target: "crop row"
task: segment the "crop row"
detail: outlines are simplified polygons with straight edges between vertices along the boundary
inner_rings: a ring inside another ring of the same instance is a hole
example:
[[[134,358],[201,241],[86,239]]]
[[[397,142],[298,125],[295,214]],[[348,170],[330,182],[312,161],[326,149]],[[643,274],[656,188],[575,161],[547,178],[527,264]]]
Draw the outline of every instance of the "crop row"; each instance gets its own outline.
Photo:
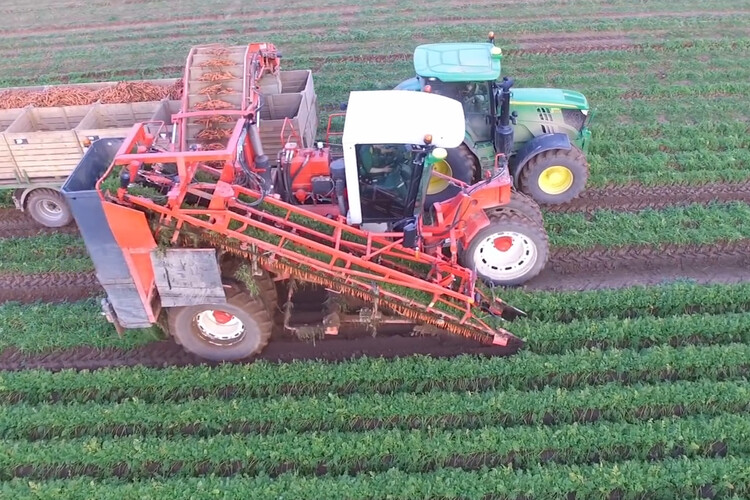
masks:
[[[637,213],[619,212],[604,209],[595,211],[590,217],[584,214],[550,214],[545,217],[545,224],[550,240],[550,245],[583,248],[601,245],[608,247],[641,244],[655,245],[661,243],[684,244],[701,244],[750,238],[750,228],[745,223],[750,215],[750,205],[738,201],[726,204],[694,205],[667,208],[660,210],[647,209]]]
[[[498,292],[504,301],[529,312],[531,318],[514,322],[513,331],[526,339],[532,350],[549,354],[579,347],[644,347],[661,344],[683,345],[692,344],[716,344],[746,341],[747,313],[750,309],[750,284],[706,285],[676,283],[670,285],[574,292],[552,292],[509,289]],[[101,317],[99,304],[94,299],[67,304],[0,304],[0,349],[12,347],[28,352],[70,348],[80,346],[132,348],[160,338],[156,329],[130,331],[122,339],[114,335],[111,326]],[[628,318],[638,321],[619,322]]]
[[[11,347],[30,352],[38,352],[50,349],[63,349],[81,346],[104,347],[118,347],[127,348],[145,344],[159,337],[156,328],[141,330],[131,330],[121,338],[116,335],[111,325],[102,318],[100,305],[94,299],[78,302],[62,304],[51,304],[45,303],[25,305],[15,304],[0,304],[0,350]]]
[[[395,469],[382,473],[317,477],[301,477],[291,472],[274,478],[268,475],[234,478],[208,477],[130,482],[82,479],[36,482],[20,479],[0,484],[0,493],[12,498],[46,498],[65,499],[96,498],[102,500],[181,498],[243,498],[283,500],[354,499],[371,499],[376,491],[377,498],[405,499],[410,498],[431,498],[472,500],[525,498],[531,500],[570,498],[603,499],[682,498],[746,498],[750,493],[750,459],[744,458],[723,458],[669,459],[656,463],[634,460],[615,464],[575,465],[539,465],[521,471],[506,467],[469,471],[453,468],[447,468],[427,473],[413,474]]]
[[[8,70],[4,74],[3,85],[19,85],[37,83],[26,76],[13,77],[21,66],[25,71],[43,75],[46,82],[53,83],[60,78],[74,79],[97,73],[120,72],[136,73],[145,72],[147,77],[178,77],[184,56],[192,45],[206,42],[205,34],[178,40],[162,41],[144,46],[135,43],[117,47],[117,65],[113,67],[110,58],[102,58],[99,44],[79,48],[75,51],[76,57],[72,59],[68,50],[53,54],[45,53],[45,59],[32,54],[31,61],[11,56],[7,58]],[[744,38],[736,38],[718,42],[703,40],[690,41],[692,46],[685,48],[684,39],[641,49],[638,53],[611,51],[587,54],[583,61],[579,53],[570,58],[559,55],[537,55],[525,53],[519,58],[531,67],[538,65],[543,68],[545,63],[568,64],[562,71],[570,74],[570,68],[583,64],[580,71],[587,71],[593,61],[612,59],[608,64],[617,65],[619,61],[651,59],[661,57],[667,61],[694,59],[696,55],[716,52],[720,54],[741,52],[750,41]],[[314,35],[312,44],[309,31],[300,36],[296,43],[286,37],[282,40],[273,40],[286,52],[286,69],[301,67],[317,67],[322,47],[330,53],[332,43],[341,44],[341,53],[348,54],[347,47],[358,42],[368,44],[365,56],[373,55],[371,32],[355,30],[343,34],[336,30]],[[326,64],[316,75],[321,103],[334,96],[328,90],[338,89],[337,93],[346,92],[351,84],[342,82],[360,82],[363,74],[368,74],[367,82],[385,81],[394,86],[394,75],[412,73],[410,60],[391,61],[387,64],[381,62],[357,69],[352,80],[339,75],[341,67]],[[420,38],[433,40],[466,40],[466,33],[485,32],[473,23],[457,23],[450,26],[420,26]],[[402,54],[411,54],[415,44],[412,40],[412,31],[398,28],[378,30],[383,41],[383,53],[394,54],[394,40],[404,39],[401,50]],[[620,21],[594,21],[598,26],[598,31],[646,28],[650,22],[635,18],[634,22]],[[563,26],[553,26],[557,31],[574,31],[580,28],[580,19]],[[512,59],[512,50],[506,61],[506,67],[512,72],[514,68],[523,71],[526,67]],[[246,36],[230,35],[221,38],[230,43],[247,43]],[[687,19],[659,21],[684,30]],[[540,24],[537,18],[526,23],[530,33],[538,31]],[[80,61],[86,61],[86,72],[81,72]],[[709,22],[704,29],[716,28],[716,23]],[[514,26],[514,31],[525,28],[522,24]],[[341,60],[342,56],[333,56],[330,61]],[[471,38],[482,40],[483,34]],[[587,90],[596,91],[598,86]],[[169,68],[165,74],[163,68]]]
[[[418,357],[390,360],[364,358],[336,364],[314,361],[275,365],[264,362],[242,365],[225,365],[209,368],[204,366],[158,369],[139,367],[104,369],[91,372],[30,370],[0,374],[0,402],[5,404],[74,403],[94,402],[103,403],[121,402],[131,399],[149,403],[169,402],[173,403],[206,397],[222,399],[251,398],[267,398],[288,395],[294,396],[409,393],[517,390],[537,390],[545,387],[572,389],[618,381],[623,384],[654,383],[665,381],[718,381],[738,379],[749,374],[750,346],[746,344],[730,344],[707,347],[656,347],[643,350],[582,350],[560,355],[542,355],[526,352],[510,358],[484,358],[464,356],[451,359]]]
[[[551,322],[565,322],[583,318],[596,319],[615,318],[664,317],[676,315],[701,313],[706,314],[742,313],[750,310],[750,283],[701,285],[687,282],[678,282],[670,284],[657,286],[637,286],[625,288],[563,292],[541,291],[528,291],[520,289],[507,289],[496,292],[504,301],[529,312],[530,317],[538,321]]]
[[[606,209],[597,210],[592,215],[580,214],[550,213],[545,216],[545,226],[549,235],[551,247],[591,248],[597,246],[623,246],[639,244],[651,245],[666,244],[705,244],[738,240],[750,238],[750,227],[745,223],[750,217],[750,205],[740,202],[731,203],[695,204],[658,210],[648,209],[638,212],[616,212]],[[0,240],[0,252],[8,251],[13,256],[9,262],[2,265],[5,270],[23,270],[27,272],[57,270],[75,271],[90,268],[91,264],[85,253],[83,242],[79,237],[70,235],[55,235],[25,239]],[[76,256],[72,259],[65,256],[71,254]],[[40,267],[45,265],[55,269]]]
[[[81,239],[75,235],[60,233],[23,238],[0,238],[0,253],[3,257],[0,263],[0,272],[27,272],[25,273],[56,271],[82,271],[92,269],[93,267]]]
[[[702,122],[696,124],[656,123],[651,121],[643,123],[613,126],[601,123],[595,128],[602,133],[597,134],[596,142],[592,144],[592,151],[604,157],[624,153],[641,153],[661,150],[686,152],[697,151],[722,151],[740,149],[750,147],[750,139],[745,132],[746,125],[734,121],[730,123]],[[726,99],[726,105],[736,109],[739,102]],[[644,114],[654,114],[650,108],[646,108],[644,103],[639,103],[643,108]],[[688,115],[693,108],[686,107],[676,111]],[[702,142],[697,142],[696,137],[701,137]],[[606,133],[602,130],[607,126]]]
[[[572,390],[551,387],[535,391],[515,390],[459,393],[434,391],[422,394],[358,394],[343,396],[332,394],[309,397],[281,397],[255,400],[235,399],[228,401],[208,398],[173,404],[147,403],[135,398],[114,404],[85,403],[28,405],[23,403],[6,407],[0,417],[0,437],[7,439],[38,439],[129,434],[163,436],[186,434],[210,436],[220,433],[263,434],[333,430],[344,431],[395,428],[479,428],[484,426],[545,425],[595,421],[636,422],[673,415],[683,416],[700,414],[709,416],[750,411],[750,388],[746,382],[701,380],[694,382],[679,381],[625,386],[615,383]]]
[[[18,475],[35,479],[47,479],[58,471],[65,470],[65,477],[84,474],[101,479],[113,476],[135,478],[176,475],[187,476],[221,471],[222,465],[229,464],[231,473],[253,475],[291,470],[304,475],[369,473],[382,472],[394,467],[409,473],[427,472],[446,467],[477,469],[486,466],[511,465],[515,468],[531,468],[537,464],[550,462],[574,464],[631,460],[659,460],[667,457],[734,456],[750,456],[750,418],[746,415],[723,415],[714,418],[698,417],[670,418],[632,424],[603,422],[594,424],[532,427],[488,427],[472,430],[379,430],[354,433],[329,432],[302,434],[290,432],[271,435],[166,438],[162,437],[84,438],[44,441],[0,441],[4,453],[0,458],[0,480],[8,480]]]
[[[703,150],[666,152],[658,150],[649,152],[636,152],[626,151],[604,155],[596,154],[588,155],[592,170],[597,170],[598,176],[603,180],[610,176],[626,174],[638,178],[644,175],[653,175],[669,171],[676,171],[680,173],[703,172],[712,168],[719,171],[740,170],[750,161],[750,154],[745,148],[736,148],[723,151],[707,151]]]
[[[512,12],[503,12],[502,20],[496,20],[483,26],[474,21],[486,15],[486,6],[463,5],[458,17],[454,8],[442,9],[436,6],[426,18],[424,12],[387,9],[369,9],[364,14],[368,19],[349,19],[349,23],[379,23],[383,28],[376,30],[339,30],[326,28],[339,26],[341,21],[328,13],[306,12],[288,12],[281,16],[265,19],[255,38],[262,37],[291,48],[288,52],[295,57],[312,57],[318,44],[347,43],[355,46],[359,42],[382,43],[383,47],[391,45],[397,50],[407,49],[413,36],[413,24],[430,20],[428,24],[418,27],[422,39],[444,39],[467,40],[484,40],[486,31],[493,28],[499,35],[498,42],[505,48],[514,45],[516,37],[540,32],[569,34],[586,30],[604,32],[615,30],[627,30],[632,32],[629,42],[655,40],[650,30],[666,31],[664,38],[679,48],[679,42],[702,40],[701,32],[708,34],[710,29],[736,30],[738,38],[742,37],[743,17],[723,14],[666,17],[652,18],[623,16],[619,19],[600,18],[590,8],[577,5],[562,18],[558,12],[554,20],[539,18],[539,6],[513,8]],[[203,40],[212,35],[232,43],[247,43],[247,36],[236,30],[251,21],[239,15],[232,18],[219,20],[206,19],[191,23],[165,20],[162,24],[150,27],[143,39],[155,41],[143,47],[144,52],[153,52],[164,44],[164,40]],[[126,43],[139,39],[124,24],[99,31],[91,31],[91,43],[97,46],[120,45],[123,53],[129,55],[132,50]],[[15,37],[9,38],[9,48],[19,52],[17,57],[37,53],[39,45],[33,45],[33,37]],[[54,44],[60,52],[68,50],[75,40],[70,34],[52,33],[36,35],[48,45]],[[272,35],[293,21],[297,29],[284,31],[283,39]],[[512,37],[502,27],[507,23],[513,23]],[[696,37],[692,40],[684,34],[688,29]],[[588,17],[585,25],[580,22],[580,15]]]

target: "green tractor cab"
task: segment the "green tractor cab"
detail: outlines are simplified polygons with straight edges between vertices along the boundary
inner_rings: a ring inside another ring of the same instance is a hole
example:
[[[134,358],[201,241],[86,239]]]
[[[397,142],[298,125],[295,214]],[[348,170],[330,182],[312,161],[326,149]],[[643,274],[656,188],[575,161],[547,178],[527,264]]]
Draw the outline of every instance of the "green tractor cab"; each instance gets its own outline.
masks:
[[[509,165],[516,189],[528,195],[541,204],[560,204],[572,200],[584,190],[588,179],[588,165],[586,158],[591,139],[589,127],[592,117],[586,97],[577,91],[549,88],[515,88],[511,90],[510,119],[513,132],[511,144],[499,144],[496,130],[500,120],[499,99],[500,86],[508,79],[500,79],[502,50],[494,45],[494,37],[491,33],[489,43],[440,43],[420,45],[414,50],[414,66],[417,76],[400,83],[395,89],[400,90],[426,91],[448,96],[461,102],[464,108],[466,125],[464,144],[447,152],[449,157],[434,167],[436,171],[468,183],[474,182],[492,168],[496,153],[505,153],[509,158]],[[430,182],[425,203],[428,205],[454,195],[449,184],[436,178]],[[504,143],[508,136],[502,136]]]

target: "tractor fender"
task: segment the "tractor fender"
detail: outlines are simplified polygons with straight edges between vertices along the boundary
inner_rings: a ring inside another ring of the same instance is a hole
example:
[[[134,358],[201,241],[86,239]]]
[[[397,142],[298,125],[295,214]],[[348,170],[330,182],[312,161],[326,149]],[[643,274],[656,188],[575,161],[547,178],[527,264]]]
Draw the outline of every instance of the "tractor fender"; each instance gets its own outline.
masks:
[[[521,172],[524,166],[535,156],[545,151],[559,149],[570,150],[572,146],[568,135],[563,133],[554,133],[552,134],[545,134],[535,137],[523,145],[509,161],[509,165],[510,173],[513,178],[514,184],[517,184]]]

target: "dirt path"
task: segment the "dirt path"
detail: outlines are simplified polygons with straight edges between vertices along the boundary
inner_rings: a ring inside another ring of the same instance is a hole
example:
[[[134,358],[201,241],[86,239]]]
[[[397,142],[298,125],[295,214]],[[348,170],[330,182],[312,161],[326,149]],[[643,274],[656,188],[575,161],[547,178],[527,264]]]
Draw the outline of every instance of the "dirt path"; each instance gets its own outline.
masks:
[[[639,211],[647,208],[658,209],[674,206],[683,206],[696,203],[725,202],[738,201],[750,203],[750,180],[736,183],[713,183],[696,186],[678,185],[643,186],[635,185],[617,186],[601,188],[591,188],[582,193],[580,197],[567,204],[545,207],[546,211],[560,213],[585,212],[590,213],[598,209],[606,208],[611,210],[628,212]]]
[[[236,363],[243,364],[262,359],[273,362],[289,362],[293,360],[309,360],[316,359],[332,361],[368,356],[390,358],[418,354],[428,354],[433,357],[453,357],[463,354],[471,354],[491,356],[503,356],[516,353],[517,348],[505,348],[479,345],[468,340],[445,337],[411,337],[407,335],[390,335],[373,338],[366,335],[356,340],[338,339],[327,339],[314,344],[291,339],[273,339],[258,358]],[[154,367],[204,365],[214,366],[218,363],[207,362],[184,352],[181,347],[170,341],[161,341],[131,350],[103,349],[84,347],[41,354],[25,354],[11,348],[0,353],[0,371],[16,371],[32,369],[42,369],[57,371],[64,369],[89,370],[112,367],[141,366]]]
[[[76,224],[72,224],[62,228],[49,228],[41,225],[32,219],[26,214],[15,209],[9,208],[0,209],[0,239],[5,238],[16,238],[34,236],[44,234],[62,233],[71,234],[76,234],[78,231]]]
[[[85,299],[104,292],[97,279],[94,271],[87,272],[55,272],[26,275],[20,274],[0,274],[0,303],[7,302],[18,302],[27,303],[39,301],[51,303],[76,301]]]

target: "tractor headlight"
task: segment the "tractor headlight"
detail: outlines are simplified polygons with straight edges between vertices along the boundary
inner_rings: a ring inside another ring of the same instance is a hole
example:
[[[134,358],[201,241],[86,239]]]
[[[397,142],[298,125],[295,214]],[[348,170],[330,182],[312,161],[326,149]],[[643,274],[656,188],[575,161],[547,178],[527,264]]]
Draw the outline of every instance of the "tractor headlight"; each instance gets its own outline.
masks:
[[[437,160],[444,160],[447,156],[447,150],[443,148],[440,147],[436,148],[432,151],[432,156]]]

